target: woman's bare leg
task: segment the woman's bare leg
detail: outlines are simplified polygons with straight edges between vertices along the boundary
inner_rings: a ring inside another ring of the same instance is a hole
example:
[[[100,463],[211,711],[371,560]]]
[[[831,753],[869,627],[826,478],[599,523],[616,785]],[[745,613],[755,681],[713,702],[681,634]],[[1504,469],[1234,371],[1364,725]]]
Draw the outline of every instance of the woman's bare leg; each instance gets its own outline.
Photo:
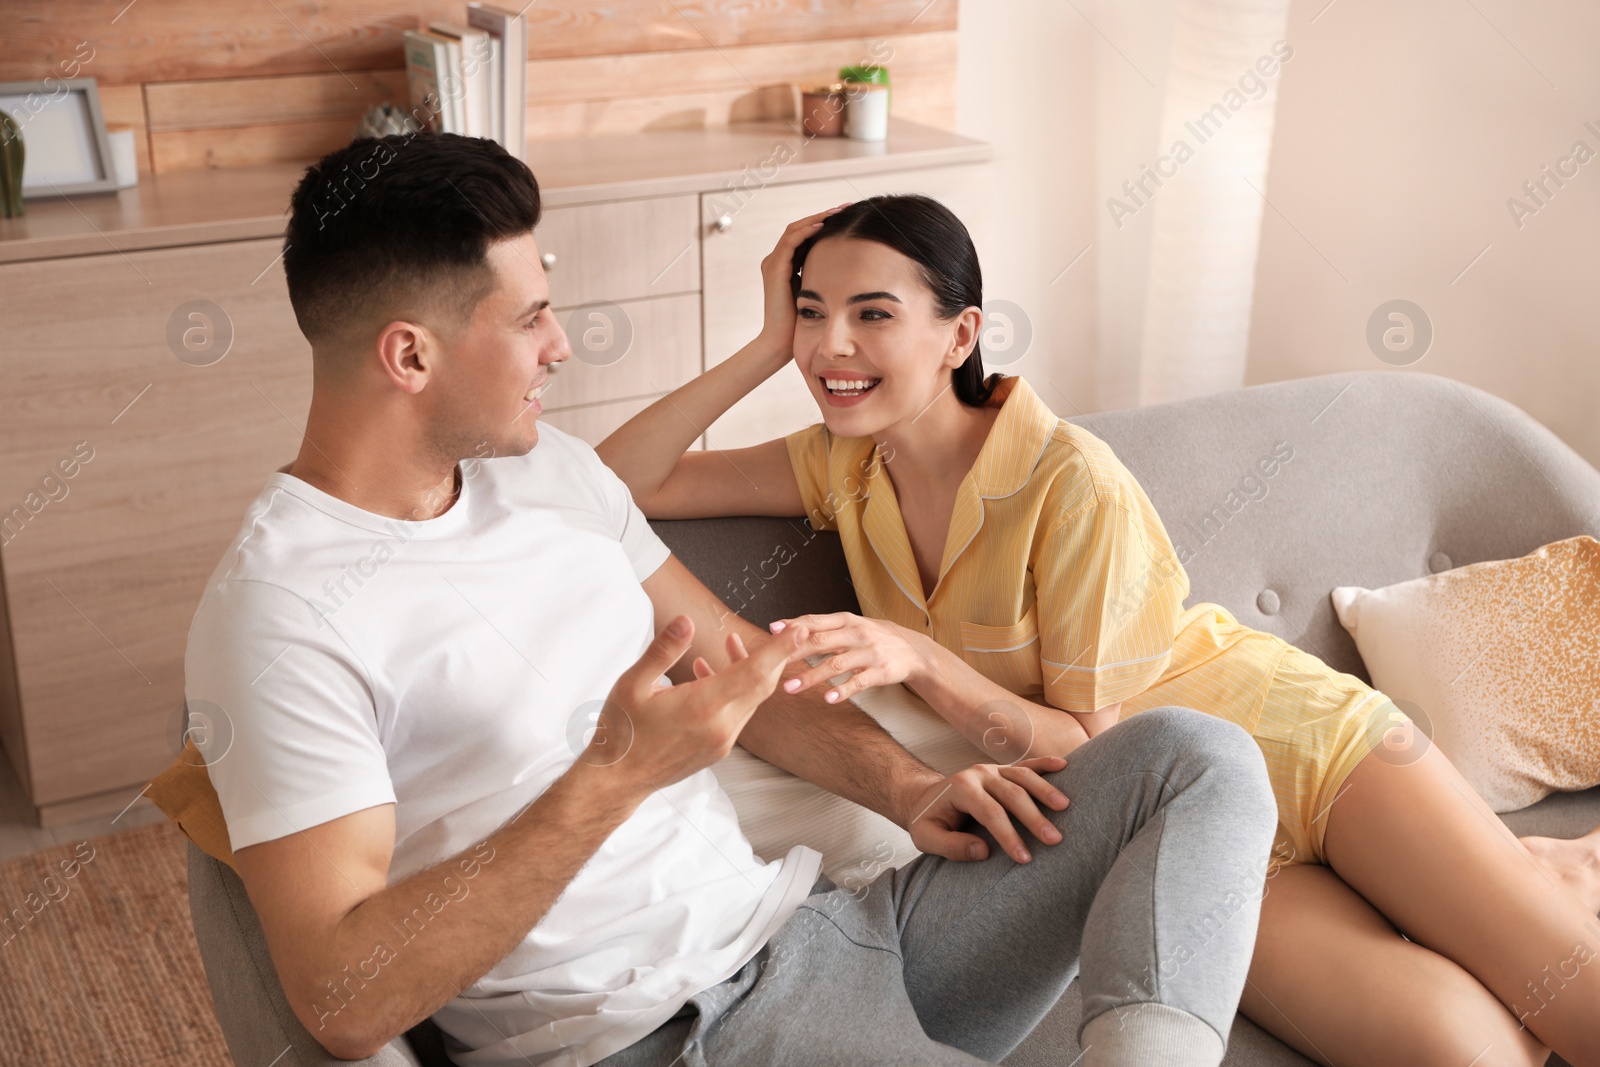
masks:
[[[1297,865],[1284,868],[1268,880],[1248,981],[1240,1005],[1245,1015],[1307,1057],[1325,1065],[1387,1067],[1538,1067],[1549,1053],[1481,983],[1455,962],[1403,938],[1370,904],[1323,865]]]
[[[1574,839],[1565,839],[1531,836],[1519,839],[1551,877],[1567,887],[1582,903],[1586,910],[1592,913],[1600,911],[1600,827],[1584,836]]]
[[[1434,745],[1406,764],[1378,749],[1358,764],[1328,812],[1323,854],[1329,867],[1411,940],[1455,962],[1477,979],[1541,1041],[1577,1067],[1600,1065],[1600,921],[1563,885],[1546,872]]]

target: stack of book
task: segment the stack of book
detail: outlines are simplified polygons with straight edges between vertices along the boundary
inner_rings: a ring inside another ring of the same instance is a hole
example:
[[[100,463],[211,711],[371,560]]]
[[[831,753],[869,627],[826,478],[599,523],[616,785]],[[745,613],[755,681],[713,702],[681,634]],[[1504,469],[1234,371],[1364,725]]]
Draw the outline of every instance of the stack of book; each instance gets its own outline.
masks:
[[[433,20],[426,29],[405,31],[404,38],[408,93],[414,116],[430,130],[494,139],[520,160],[525,157],[525,84],[528,49],[525,17],[487,4],[468,3],[466,24]]]

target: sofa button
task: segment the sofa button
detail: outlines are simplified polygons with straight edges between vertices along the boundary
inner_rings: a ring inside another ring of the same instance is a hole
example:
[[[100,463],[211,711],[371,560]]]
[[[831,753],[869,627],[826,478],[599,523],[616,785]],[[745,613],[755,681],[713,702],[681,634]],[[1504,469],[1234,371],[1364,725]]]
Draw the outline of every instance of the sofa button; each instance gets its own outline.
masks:
[[[1260,592],[1256,600],[1256,605],[1261,614],[1269,616],[1278,614],[1281,606],[1280,599],[1277,593],[1269,588]]]
[[[1431,555],[1428,561],[1430,573],[1437,574],[1452,569],[1453,565],[1451,558],[1445,553],[1441,551]]]

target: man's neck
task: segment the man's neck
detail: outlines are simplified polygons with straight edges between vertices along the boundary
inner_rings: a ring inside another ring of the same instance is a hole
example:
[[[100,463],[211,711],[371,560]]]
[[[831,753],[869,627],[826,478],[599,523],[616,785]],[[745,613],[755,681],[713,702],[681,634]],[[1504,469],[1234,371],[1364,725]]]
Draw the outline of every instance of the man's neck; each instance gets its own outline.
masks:
[[[306,455],[307,448],[303,448],[296,461],[281,471],[295,477],[330,495],[374,514],[410,521],[419,521],[437,517],[453,506],[459,495],[461,480],[459,464],[446,473],[441,481],[419,490],[414,487],[400,487],[380,471],[364,482],[319,456],[308,463]]]
[[[350,420],[346,406],[341,419],[325,418],[314,396],[299,454],[285,472],[324,492],[368,512],[411,522],[438,517],[453,505],[459,493],[461,473],[457,461],[426,455],[414,436],[380,419]]]

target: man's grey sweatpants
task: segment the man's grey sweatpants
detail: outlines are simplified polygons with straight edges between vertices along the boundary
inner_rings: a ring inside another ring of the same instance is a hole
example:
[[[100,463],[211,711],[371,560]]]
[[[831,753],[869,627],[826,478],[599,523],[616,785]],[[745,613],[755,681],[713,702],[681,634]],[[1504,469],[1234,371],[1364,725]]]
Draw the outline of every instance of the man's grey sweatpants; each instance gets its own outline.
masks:
[[[1064,812],[1042,808],[1064,835],[1056,846],[1029,841],[1032,862],[1018,865],[992,843],[986,861],[956,862],[926,854],[854,891],[821,879],[811,896],[754,958],[728,980],[695,995],[674,1020],[602,1062],[606,1067],[649,1067],[721,1065],[968,1064],[999,1061],[1012,1051],[1048,1012],[1081,969],[1084,1024],[1113,1011],[1091,1032],[1104,1062],[1189,1063],[1152,1052],[1150,1032],[1170,1034],[1173,1019],[1223,1048],[1248,972],[1277,814],[1261,752],[1249,735],[1232,723],[1187,709],[1158,708],[1130,717],[1073,751],[1066,768],[1047,777],[1070,799]],[[1128,1033],[1130,1054],[1103,1058]]]

